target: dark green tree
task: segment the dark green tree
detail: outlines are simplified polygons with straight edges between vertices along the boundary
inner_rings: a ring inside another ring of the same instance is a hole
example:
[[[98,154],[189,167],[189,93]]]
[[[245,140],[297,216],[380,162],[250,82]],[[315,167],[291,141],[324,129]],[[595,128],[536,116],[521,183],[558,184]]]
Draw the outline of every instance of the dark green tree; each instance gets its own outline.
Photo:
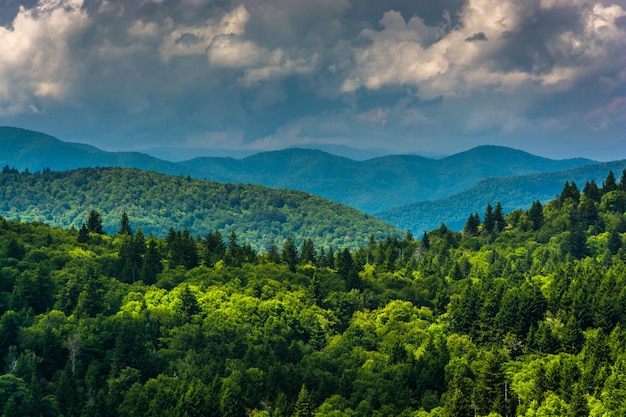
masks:
[[[567,180],[560,195],[558,200],[561,203],[565,202],[567,199],[571,199],[578,204],[580,197],[580,193],[575,181],[570,184]]]
[[[242,399],[241,390],[240,386],[230,378],[226,378],[223,383],[220,399],[220,408],[222,417],[245,417],[246,414]]]
[[[597,202],[595,203],[600,202],[601,198],[601,192],[599,188],[593,179],[591,181],[587,182],[583,190],[584,195],[592,201]]]
[[[132,231],[127,213],[124,211],[122,215],[120,225],[120,229],[117,234],[123,235],[127,235],[131,236],[133,233]]]
[[[157,282],[157,276],[163,269],[161,261],[161,256],[158,249],[157,241],[150,235],[149,237],[145,255],[143,259],[142,270],[142,274],[141,274],[144,284],[151,285]]]
[[[477,212],[476,214],[471,214],[468,218],[466,222],[463,230],[463,234],[469,236],[476,236],[478,233],[478,229],[480,225],[480,218]]]
[[[204,242],[204,261],[207,266],[213,266],[219,261],[223,259],[225,255],[226,249],[221,233],[217,229],[212,233],[208,233]]]
[[[83,223],[80,228],[78,233],[77,242],[80,243],[87,243],[89,240],[89,231],[86,225],[86,224]]]
[[[183,289],[179,297],[181,302],[180,310],[188,319],[200,313],[201,309],[198,302],[196,297],[190,289],[187,284]]]
[[[608,248],[611,254],[614,255],[619,251],[619,249],[623,247],[623,242],[621,237],[619,233],[615,230],[614,230],[610,233],[608,243]]]
[[[625,168],[622,172],[622,173],[619,184],[619,189],[622,191],[626,191],[626,170]]]
[[[105,234],[103,227],[102,220],[100,214],[95,210],[91,210],[88,217],[87,224],[87,228],[89,232],[99,234]]]
[[[299,257],[297,248],[292,238],[288,236],[283,245],[281,256],[282,262],[288,265],[290,271],[295,273],[298,263]]]
[[[299,392],[294,408],[294,417],[313,417],[313,408],[311,395],[304,384],[303,384]]]
[[[273,263],[278,264],[282,261],[281,260],[280,254],[276,245],[274,241],[272,241],[269,248],[266,256],[268,261]]]
[[[497,232],[501,232],[505,227],[506,225],[503,213],[503,209],[501,203],[497,202],[496,206],[493,212],[493,230]]]
[[[309,238],[304,240],[301,247],[300,256],[300,260],[302,264],[310,263],[314,265],[317,263],[317,255],[313,240]]]
[[[489,204],[488,203],[485,213],[483,222],[484,228],[484,230],[488,233],[492,233],[494,230],[495,224],[495,220],[493,211],[493,207]]]
[[[544,222],[543,207],[540,201],[536,200],[532,205],[528,212],[528,216],[533,225],[533,230],[539,230]]]
[[[602,194],[606,194],[612,191],[613,191],[617,190],[618,186],[617,185],[615,176],[612,170],[610,170],[602,186]]]

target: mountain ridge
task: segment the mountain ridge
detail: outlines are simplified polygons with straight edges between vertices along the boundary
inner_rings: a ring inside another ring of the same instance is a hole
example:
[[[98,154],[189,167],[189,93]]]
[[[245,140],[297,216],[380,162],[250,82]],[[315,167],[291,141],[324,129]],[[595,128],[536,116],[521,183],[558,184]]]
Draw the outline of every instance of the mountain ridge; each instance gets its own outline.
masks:
[[[253,185],[221,183],[128,168],[81,168],[62,172],[48,171],[41,173],[0,173],[0,217],[27,222],[38,221],[55,226],[80,228],[91,210],[100,211],[106,232],[116,233],[123,212],[127,212],[135,227],[140,227],[144,232],[164,237],[170,228],[178,229],[187,228],[192,235],[204,235],[218,229],[225,238],[233,231],[245,242],[257,242],[266,250],[273,242],[282,243],[288,236],[299,242],[311,238],[328,246],[343,247],[355,247],[367,241],[371,234],[379,238],[402,235],[401,231],[374,217],[347,206],[304,192]]]
[[[410,230],[414,233],[419,233],[433,229],[444,223],[453,230],[460,231],[469,215],[476,212],[482,217],[488,203],[494,206],[497,202],[501,203],[505,213],[518,209],[528,209],[533,202],[537,200],[543,203],[548,202],[561,192],[565,182],[575,182],[581,192],[586,182],[593,180],[600,186],[611,170],[618,179],[626,167],[626,160],[593,164],[556,172],[531,174],[519,176],[492,178],[485,178],[472,187],[460,193],[441,199],[429,201],[423,201],[396,207],[376,214],[376,216],[404,230]]]
[[[526,152],[499,146],[485,145],[440,159],[433,159],[415,155],[392,155],[358,161],[317,150],[293,148],[277,151],[262,152],[240,159],[220,157],[200,157],[180,162],[169,162],[137,152],[105,152],[89,145],[67,143],[46,134],[17,128],[3,127],[0,131],[0,164],[14,166],[20,169],[28,168],[34,171],[46,168],[61,170],[94,166],[115,166],[145,169],[172,175],[184,175],[213,181],[263,185],[271,187],[300,190],[324,197],[373,215],[399,206],[426,200],[434,200],[452,196],[470,188],[484,178],[560,171],[597,162],[581,158],[556,160],[536,156]],[[22,146],[15,146],[18,140]]]

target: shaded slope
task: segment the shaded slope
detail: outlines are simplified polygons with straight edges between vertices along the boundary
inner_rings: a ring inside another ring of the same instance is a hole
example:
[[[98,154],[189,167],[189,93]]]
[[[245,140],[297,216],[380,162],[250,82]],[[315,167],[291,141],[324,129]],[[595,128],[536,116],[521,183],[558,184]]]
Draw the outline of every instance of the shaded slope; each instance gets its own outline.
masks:
[[[64,142],[49,135],[24,129],[9,127],[0,127],[0,166],[8,165],[21,170],[28,168],[31,172],[42,171],[45,167],[56,171],[87,167],[108,167],[112,166],[145,169],[176,175],[189,174],[189,169],[185,170],[173,163],[161,160],[142,153],[134,152],[107,152],[86,144]]]
[[[593,180],[600,186],[611,169],[618,178],[626,167],[626,160],[607,163],[595,164],[558,172],[499,178],[490,178],[482,180],[472,188],[447,198],[431,201],[424,201],[393,208],[378,214],[378,217],[404,230],[411,230],[416,234],[436,228],[443,222],[450,228],[454,230],[461,230],[470,214],[478,212],[482,219],[487,204],[495,205],[500,200],[505,213],[517,209],[528,209],[536,199],[546,203],[561,192],[566,181],[575,182],[581,190],[587,181]]]
[[[369,213],[376,213],[391,207],[416,201],[437,199],[449,196],[469,188],[485,177],[496,177],[565,170],[594,162],[586,159],[550,160],[509,148],[493,146],[483,146],[439,160],[430,159],[414,155],[393,155],[362,161],[355,161],[313,150],[297,149],[262,153],[239,160],[229,160],[227,165],[223,158],[198,158],[181,163],[207,179],[214,173],[227,177],[228,181],[260,184],[306,191],[349,205]]]

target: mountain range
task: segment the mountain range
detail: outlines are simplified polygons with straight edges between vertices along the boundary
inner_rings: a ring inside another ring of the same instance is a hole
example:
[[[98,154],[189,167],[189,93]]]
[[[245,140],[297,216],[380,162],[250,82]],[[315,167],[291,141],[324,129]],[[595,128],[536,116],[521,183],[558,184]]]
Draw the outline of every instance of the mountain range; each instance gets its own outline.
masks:
[[[179,162],[171,162],[138,152],[108,152],[89,145],[65,142],[43,133],[11,127],[0,127],[0,164],[34,172],[49,168],[55,171],[87,167],[123,167],[154,171],[171,175],[181,175],[225,183],[257,184],[277,188],[305,191],[338,202],[383,219],[400,228],[419,232],[437,227],[443,222],[457,231],[470,213],[483,211],[486,204],[501,201],[505,210],[528,207],[536,200],[548,200],[561,191],[564,181],[585,182],[593,178],[597,181],[604,178],[609,169],[620,172],[625,163],[603,164],[584,158],[558,160],[548,159],[510,148],[495,146],[481,146],[453,155],[436,159],[415,155],[391,155],[362,160],[355,160],[318,150],[294,148],[277,151],[262,152],[239,159],[228,157],[201,157]]]

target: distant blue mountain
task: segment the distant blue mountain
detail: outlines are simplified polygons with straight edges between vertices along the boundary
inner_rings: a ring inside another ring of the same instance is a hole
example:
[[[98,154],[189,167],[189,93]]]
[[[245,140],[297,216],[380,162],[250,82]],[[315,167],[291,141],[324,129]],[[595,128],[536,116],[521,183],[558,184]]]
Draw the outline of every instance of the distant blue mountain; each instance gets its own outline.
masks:
[[[626,167],[626,160],[582,166],[574,169],[562,171],[509,177],[487,178],[482,180],[472,187],[455,195],[432,201],[422,201],[393,208],[376,215],[380,218],[403,230],[410,230],[417,235],[435,228],[444,223],[452,230],[461,230],[470,214],[478,213],[482,220],[488,203],[494,206],[498,201],[502,204],[505,214],[517,209],[529,209],[533,202],[538,200],[544,203],[554,199],[562,190],[566,181],[575,182],[581,191],[587,182],[593,180],[600,186],[612,169],[618,180]]]
[[[392,155],[362,160],[352,159],[317,150],[296,148],[259,153],[240,159],[221,157],[202,157],[180,162],[170,162],[137,152],[106,152],[89,145],[64,142],[43,133],[10,127],[0,127],[0,165],[35,171],[46,169],[59,170],[86,167],[105,167],[114,166],[155,171],[168,174],[183,175],[222,182],[245,183],[305,191],[345,204],[370,214],[380,213],[395,207],[420,201],[441,199],[466,191],[487,177],[506,177],[566,170],[597,162],[585,159],[551,160],[510,148],[495,146],[483,146],[437,160],[415,155]]]

